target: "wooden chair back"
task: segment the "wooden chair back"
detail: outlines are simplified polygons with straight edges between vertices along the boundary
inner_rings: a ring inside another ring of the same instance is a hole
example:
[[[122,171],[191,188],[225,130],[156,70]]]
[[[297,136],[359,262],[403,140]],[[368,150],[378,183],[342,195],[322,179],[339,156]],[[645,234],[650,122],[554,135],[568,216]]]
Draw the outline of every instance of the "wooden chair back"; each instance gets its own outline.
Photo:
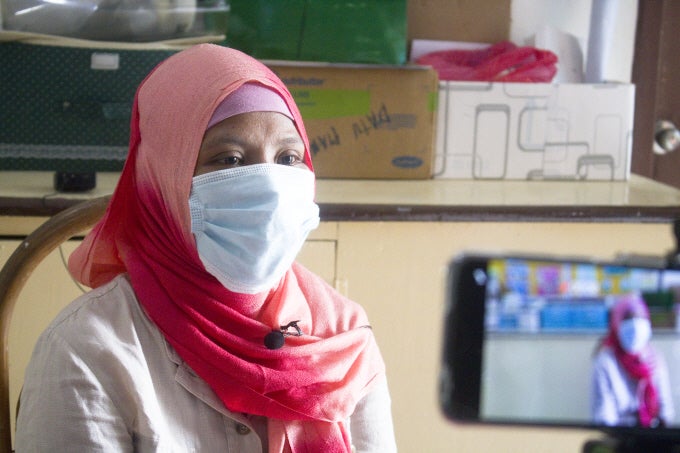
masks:
[[[34,270],[43,259],[64,242],[90,228],[103,216],[111,196],[104,196],[78,203],[64,210],[49,219],[24,239],[10,257],[0,271],[0,431],[0,453],[8,453],[12,452],[11,414],[15,409],[10,406],[10,399],[8,349],[9,327],[16,302],[23,287]]]

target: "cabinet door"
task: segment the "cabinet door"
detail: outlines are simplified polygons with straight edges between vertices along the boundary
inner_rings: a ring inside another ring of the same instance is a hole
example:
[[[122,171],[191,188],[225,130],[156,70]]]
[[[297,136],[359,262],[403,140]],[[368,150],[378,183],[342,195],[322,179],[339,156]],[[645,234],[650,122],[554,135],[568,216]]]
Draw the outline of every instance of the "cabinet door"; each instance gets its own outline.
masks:
[[[9,334],[10,400],[12,407],[15,407],[24,377],[24,371],[38,337],[59,311],[83,292],[71,278],[66,269],[64,260],[77,245],[78,241],[70,241],[46,257],[36,268],[23,289],[15,307],[10,326]],[[0,240],[0,265],[3,265],[19,244],[20,240]],[[14,412],[12,418],[12,432],[14,432]]]
[[[337,287],[336,268],[337,228],[337,224],[323,222],[315,231],[311,232],[309,237],[297,257],[297,261],[317,274],[332,286]]]

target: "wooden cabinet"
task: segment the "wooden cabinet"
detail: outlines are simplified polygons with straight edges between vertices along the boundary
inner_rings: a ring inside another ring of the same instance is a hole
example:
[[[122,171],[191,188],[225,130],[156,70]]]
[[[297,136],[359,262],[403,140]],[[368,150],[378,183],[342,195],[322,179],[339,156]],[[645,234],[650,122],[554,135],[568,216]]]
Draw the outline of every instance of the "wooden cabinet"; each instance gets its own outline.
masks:
[[[301,262],[366,309],[386,362],[398,446],[400,452],[510,452],[541,451],[572,453],[580,450],[585,440],[598,437],[598,432],[533,428],[462,426],[445,421],[438,407],[437,391],[444,299],[444,281],[447,262],[462,250],[514,251],[610,258],[619,253],[663,255],[675,247],[671,219],[680,217],[680,191],[646,181],[635,179],[621,183],[410,181],[317,181],[317,197],[321,206],[322,224],[311,236],[298,257]],[[58,254],[54,253],[35,273],[18,305],[10,334],[11,398],[16,401],[28,355],[38,334],[61,307],[81,293],[70,279]],[[4,215],[0,196],[0,264],[23,236],[42,221],[22,207],[31,203],[7,202]],[[44,216],[45,203],[34,202]],[[67,254],[76,244],[69,243],[64,249]],[[31,200],[42,200],[30,193]]]

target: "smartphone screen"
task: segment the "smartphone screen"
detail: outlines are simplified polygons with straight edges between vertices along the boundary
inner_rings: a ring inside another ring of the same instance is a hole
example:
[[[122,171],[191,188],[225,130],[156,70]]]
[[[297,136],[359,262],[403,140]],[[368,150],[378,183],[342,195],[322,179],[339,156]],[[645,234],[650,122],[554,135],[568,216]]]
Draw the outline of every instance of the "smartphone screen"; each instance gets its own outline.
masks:
[[[446,415],[453,420],[499,423],[585,427],[680,428],[680,317],[680,270],[562,258],[462,255],[451,263],[448,283],[441,386],[442,405]],[[618,321],[616,330],[611,325],[612,315]]]

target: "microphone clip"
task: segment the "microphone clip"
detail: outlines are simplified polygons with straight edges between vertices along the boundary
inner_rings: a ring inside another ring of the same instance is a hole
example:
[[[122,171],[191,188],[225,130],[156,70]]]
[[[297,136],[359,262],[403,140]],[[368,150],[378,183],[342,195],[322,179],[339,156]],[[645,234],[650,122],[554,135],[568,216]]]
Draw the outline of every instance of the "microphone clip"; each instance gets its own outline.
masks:
[[[292,321],[285,325],[280,326],[280,330],[283,334],[285,336],[301,336],[303,335],[301,330],[298,324],[301,320],[295,320],[297,321]],[[292,333],[287,330],[291,328],[291,327],[295,329],[295,332]]]

